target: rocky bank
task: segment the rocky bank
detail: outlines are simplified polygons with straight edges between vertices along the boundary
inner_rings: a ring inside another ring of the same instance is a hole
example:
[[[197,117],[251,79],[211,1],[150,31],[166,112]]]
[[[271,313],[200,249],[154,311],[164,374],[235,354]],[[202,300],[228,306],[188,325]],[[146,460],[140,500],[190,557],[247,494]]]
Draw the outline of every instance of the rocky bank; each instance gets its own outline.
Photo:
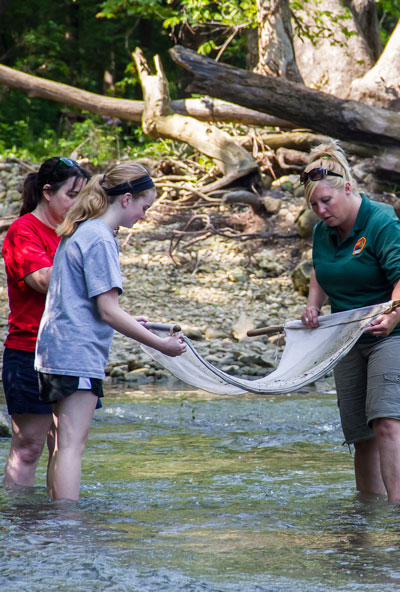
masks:
[[[196,243],[190,249],[179,252],[179,266],[175,265],[169,254],[170,241],[167,237],[173,228],[179,228],[179,220],[162,216],[162,203],[152,207],[144,222],[139,223],[131,230],[122,229],[118,238],[121,255],[121,266],[124,279],[124,292],[121,298],[121,306],[134,315],[144,315],[153,321],[180,324],[188,337],[193,340],[200,354],[226,372],[243,376],[261,376],[270,372],[276,365],[283,345],[281,336],[250,338],[246,337],[247,329],[260,326],[280,325],[289,320],[299,318],[306,302],[305,289],[300,286],[301,293],[294,286],[293,273],[297,266],[309,266],[310,232],[301,224],[301,214],[305,208],[304,198],[296,177],[286,177],[273,182],[271,195],[278,205],[268,219],[266,228],[289,238],[272,238],[241,241],[214,235]],[[174,382],[171,375],[162,369],[145,354],[137,343],[121,335],[115,334],[108,366],[106,382],[116,382],[128,386],[137,384]],[[4,224],[0,227],[2,240],[6,232],[7,222],[17,216],[19,211],[21,182],[30,165],[9,161],[0,162],[0,214]],[[4,341],[7,331],[8,300],[4,267],[0,268],[0,340]],[[221,213],[232,206],[220,205]]]

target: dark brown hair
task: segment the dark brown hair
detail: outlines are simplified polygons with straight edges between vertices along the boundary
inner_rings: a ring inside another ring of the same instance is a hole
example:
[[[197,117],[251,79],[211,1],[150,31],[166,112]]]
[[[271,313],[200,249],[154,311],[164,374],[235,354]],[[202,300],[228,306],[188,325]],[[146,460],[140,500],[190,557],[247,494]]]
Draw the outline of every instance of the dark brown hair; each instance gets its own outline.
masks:
[[[71,178],[75,176],[74,188],[79,179],[90,179],[90,174],[77,163],[74,161],[67,161],[73,163],[69,166],[64,163],[61,157],[53,157],[44,161],[37,172],[28,173],[24,181],[22,191],[22,204],[19,215],[21,216],[34,210],[41,200],[43,196],[43,187],[48,184],[51,187],[47,190],[54,193]]]

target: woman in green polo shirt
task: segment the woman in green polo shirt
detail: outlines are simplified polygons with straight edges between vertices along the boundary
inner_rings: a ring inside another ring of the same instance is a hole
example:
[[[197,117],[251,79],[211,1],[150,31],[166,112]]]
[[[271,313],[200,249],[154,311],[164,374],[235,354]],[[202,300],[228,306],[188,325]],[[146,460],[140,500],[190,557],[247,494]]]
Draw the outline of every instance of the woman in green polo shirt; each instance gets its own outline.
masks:
[[[345,155],[338,143],[333,142],[315,147],[310,154],[309,162],[301,176],[301,180],[305,185],[305,195],[307,202],[320,219],[314,230],[313,247],[313,271],[310,284],[307,306],[302,316],[303,323],[310,328],[317,328],[322,306],[328,297],[333,312],[353,309],[400,298],[400,222],[391,206],[370,200],[358,191]],[[400,503],[400,323],[400,308],[381,316],[365,332],[353,348],[336,366],[334,373],[342,426],[346,442],[355,446],[355,466],[356,488],[363,494],[387,495],[389,500]]]

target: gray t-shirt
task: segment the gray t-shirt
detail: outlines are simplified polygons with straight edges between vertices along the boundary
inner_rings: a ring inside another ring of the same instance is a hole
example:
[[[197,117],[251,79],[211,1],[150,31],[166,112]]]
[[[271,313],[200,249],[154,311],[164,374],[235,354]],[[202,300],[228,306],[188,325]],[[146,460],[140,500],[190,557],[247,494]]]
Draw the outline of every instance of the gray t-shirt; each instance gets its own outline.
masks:
[[[102,320],[97,307],[96,296],[115,288],[122,292],[122,280],[120,271],[118,246],[111,228],[100,219],[93,219],[82,223],[71,237],[63,239],[57,249],[44,313],[40,325],[36,349],[35,366],[37,370],[47,373],[103,379],[114,330]]]

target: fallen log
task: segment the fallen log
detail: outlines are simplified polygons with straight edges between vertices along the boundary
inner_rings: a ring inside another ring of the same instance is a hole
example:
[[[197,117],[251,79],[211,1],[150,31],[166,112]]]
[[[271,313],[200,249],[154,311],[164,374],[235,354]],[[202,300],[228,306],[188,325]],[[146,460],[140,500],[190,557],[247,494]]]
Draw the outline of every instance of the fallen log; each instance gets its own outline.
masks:
[[[318,132],[337,138],[363,144],[400,149],[400,114],[354,101],[339,99],[333,96],[284,79],[260,75],[217,62],[181,46],[176,46],[170,50],[171,58],[193,76],[187,90],[191,92],[206,94],[279,117],[283,116],[302,128],[312,129]]]
[[[145,105],[142,118],[143,130],[151,137],[160,137],[176,139],[189,145],[214,159],[225,176],[225,180],[218,181],[220,187],[248,174],[258,168],[257,162],[248,151],[235,142],[229,134],[219,129],[215,125],[197,121],[196,119],[174,113],[170,105],[168,84],[158,55],[154,59],[156,70],[156,74],[151,74],[146,60],[140,48],[136,48],[133,56],[143,91]],[[211,185],[215,188],[215,182]]]
[[[0,84],[10,88],[24,92],[29,96],[53,101],[101,115],[132,121],[141,122],[145,102],[104,96],[61,83],[24,73],[0,64]],[[283,119],[267,114],[244,108],[234,104],[208,97],[171,101],[171,107],[176,113],[193,117],[201,121],[230,122],[251,125],[279,127],[285,129],[293,128],[293,124]]]
[[[313,133],[308,130],[295,130],[293,131],[287,131],[283,133],[261,133],[261,139],[265,145],[272,150],[277,150],[279,147],[307,152],[317,145],[333,139],[326,135]],[[342,141],[341,144],[346,153],[362,157],[371,157],[377,155],[378,148],[368,145],[357,144],[353,142]]]

